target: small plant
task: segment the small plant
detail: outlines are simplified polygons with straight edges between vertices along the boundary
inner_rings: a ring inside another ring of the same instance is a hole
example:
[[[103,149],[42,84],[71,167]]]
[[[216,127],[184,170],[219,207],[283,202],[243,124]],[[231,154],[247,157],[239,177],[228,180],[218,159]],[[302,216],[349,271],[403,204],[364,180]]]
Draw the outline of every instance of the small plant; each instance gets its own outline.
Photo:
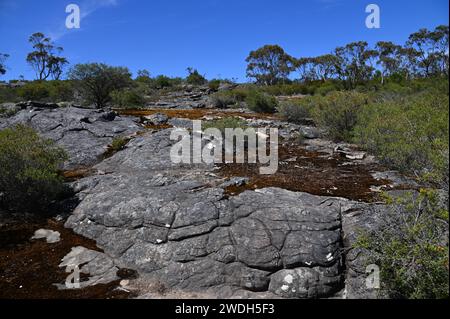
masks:
[[[210,100],[213,107],[218,108],[227,108],[232,105],[235,105],[237,102],[234,96],[231,91],[227,91],[223,92],[218,92],[212,95]]]
[[[275,97],[269,95],[258,91],[254,90],[249,92],[245,100],[249,109],[256,112],[261,113],[273,113],[277,110],[278,103]]]
[[[289,122],[301,124],[311,117],[311,111],[314,106],[314,98],[308,97],[304,97],[306,98],[294,99],[286,101],[281,102],[279,106],[278,110],[283,117]]]
[[[124,149],[129,140],[126,138],[121,137],[118,137],[114,138],[111,144],[111,148],[115,151],[119,151]]]
[[[363,249],[369,253],[369,263],[373,263],[379,266],[381,271],[381,281],[383,292],[390,298],[432,299],[449,297],[449,257],[448,234],[448,209],[440,201],[439,197],[435,191],[421,190],[419,195],[411,194],[395,199],[389,197],[385,198],[390,205],[390,210],[383,216],[382,223],[379,228],[368,233],[362,233],[359,237],[355,247]]]
[[[247,122],[244,120],[240,118],[234,117],[227,117],[225,118],[217,119],[209,121],[203,124],[202,129],[203,127],[203,130],[210,128],[215,128],[219,129],[222,133],[224,133],[226,128],[235,129],[235,128],[239,128],[246,129],[247,127]]]
[[[207,81],[204,76],[201,75],[196,69],[189,67],[188,69],[187,67],[188,75],[185,81],[189,84],[194,85],[202,85],[206,83]]]
[[[140,108],[144,106],[146,101],[143,96],[143,93],[136,89],[126,89],[122,90],[118,90],[111,93],[111,102],[114,107],[123,108]]]
[[[130,138],[122,137],[115,137],[112,141],[107,150],[104,154],[103,158],[108,158],[112,156],[116,153],[122,150],[124,150],[127,144],[130,140]]]
[[[352,139],[353,129],[356,126],[358,118],[358,113],[361,111],[362,107],[368,103],[369,96],[365,94],[350,91],[348,92],[333,92],[324,97],[318,96],[314,99],[315,106],[311,111],[314,120],[318,125],[327,129],[329,137],[337,141],[349,141]]]
[[[214,79],[208,82],[208,84],[209,89],[213,90],[211,91],[216,91],[218,90],[220,86],[222,81],[217,79]]]
[[[63,183],[62,179],[58,174],[59,166],[68,158],[63,149],[56,147],[52,141],[41,138],[34,130],[26,126],[19,125],[13,128],[8,128],[0,131],[0,206],[4,209],[17,212],[42,213],[46,211],[51,203],[65,195],[67,190]]]

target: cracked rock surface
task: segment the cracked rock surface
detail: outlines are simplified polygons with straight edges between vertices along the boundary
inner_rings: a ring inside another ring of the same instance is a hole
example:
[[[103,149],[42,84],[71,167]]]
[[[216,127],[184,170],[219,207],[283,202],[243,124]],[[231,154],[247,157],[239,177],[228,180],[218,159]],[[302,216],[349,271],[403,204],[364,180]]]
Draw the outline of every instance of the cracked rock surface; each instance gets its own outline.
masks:
[[[44,109],[31,107],[22,110],[10,118],[0,118],[0,129],[13,126],[19,124],[25,124],[31,126],[44,137],[56,141],[56,144],[64,148],[68,153],[70,158],[64,165],[63,169],[68,170],[94,165],[99,161],[109,145],[115,137],[132,135],[142,129],[132,118],[116,116],[114,112],[90,109],[85,109],[73,107],[49,108]]]
[[[292,298],[309,298],[330,297],[342,290],[346,282],[345,273],[346,265],[343,257],[342,214],[357,209],[363,215],[371,206],[339,198],[317,196],[275,188],[266,188],[253,191],[246,191],[237,196],[228,197],[220,186],[224,181],[215,176],[213,167],[201,164],[195,166],[171,163],[169,155],[171,146],[174,142],[169,139],[170,130],[163,130],[153,134],[147,133],[133,139],[125,150],[93,167],[107,174],[86,177],[73,184],[81,201],[65,225],[81,235],[94,239],[103,250],[121,267],[136,269],[143,276],[149,280],[157,280],[170,289],[196,291],[208,289],[214,297],[247,296],[251,294]]]

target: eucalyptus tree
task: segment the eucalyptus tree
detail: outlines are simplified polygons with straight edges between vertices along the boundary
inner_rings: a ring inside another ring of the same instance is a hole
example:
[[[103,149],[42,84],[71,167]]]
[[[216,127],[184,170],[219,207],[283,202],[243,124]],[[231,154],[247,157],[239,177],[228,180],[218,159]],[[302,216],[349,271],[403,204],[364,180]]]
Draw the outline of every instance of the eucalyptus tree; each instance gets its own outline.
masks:
[[[68,62],[66,58],[59,56],[63,49],[64,48],[55,46],[50,37],[46,37],[43,33],[38,32],[31,35],[29,40],[34,50],[27,55],[26,61],[28,62],[35,72],[38,80],[45,80],[51,77],[56,80],[60,78],[64,67]]]
[[[286,81],[289,75],[294,69],[294,58],[289,55],[278,45],[266,45],[254,51],[251,51],[249,55],[246,59],[247,64],[247,77],[255,79],[258,84],[268,85],[272,85],[284,82]]]

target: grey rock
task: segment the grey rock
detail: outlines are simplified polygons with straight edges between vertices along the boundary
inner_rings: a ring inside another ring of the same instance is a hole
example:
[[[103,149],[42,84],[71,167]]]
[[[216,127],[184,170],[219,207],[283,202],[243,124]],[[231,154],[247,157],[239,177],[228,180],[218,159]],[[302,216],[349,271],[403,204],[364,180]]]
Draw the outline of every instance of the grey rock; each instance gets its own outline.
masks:
[[[88,275],[88,279],[79,282],[80,288],[83,288],[100,284],[106,284],[118,280],[117,272],[118,268],[110,257],[103,253],[85,248],[86,247],[78,246],[71,249],[71,250],[62,260],[59,267],[64,267],[68,273],[72,273],[74,271],[75,267],[79,269],[80,273]],[[64,284],[54,284],[60,289],[67,289],[68,287]]]
[[[314,139],[319,137],[320,135],[320,131],[316,128],[315,127],[301,126],[300,128],[300,132],[303,137],[309,139]]]
[[[167,123],[168,119],[168,116],[162,113],[155,113],[155,114],[144,116],[144,123],[149,124],[155,125],[159,125]]]
[[[19,124],[25,124],[30,126],[36,130],[44,137],[54,140],[56,144],[64,148],[69,153],[69,159],[64,165],[63,169],[67,170],[90,166],[98,163],[101,159],[108,146],[115,137],[132,135],[143,129],[130,118],[117,117],[114,112],[105,112],[101,110],[83,109],[73,107],[57,108],[50,108],[46,107],[41,109],[31,108],[26,104],[26,109],[22,110],[13,116],[5,119],[0,119],[0,129],[13,126]]]
[[[60,233],[57,231],[50,230],[46,229],[38,229],[40,230],[36,230],[34,234],[31,238],[32,239],[46,239],[46,242],[49,243],[55,243],[60,241]]]

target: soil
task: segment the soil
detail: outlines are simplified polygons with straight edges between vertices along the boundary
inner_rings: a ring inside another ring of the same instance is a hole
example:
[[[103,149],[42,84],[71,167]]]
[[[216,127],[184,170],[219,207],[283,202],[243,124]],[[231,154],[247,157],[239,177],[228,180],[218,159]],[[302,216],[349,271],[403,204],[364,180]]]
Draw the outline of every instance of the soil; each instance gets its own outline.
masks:
[[[219,174],[224,177],[249,177],[250,181],[245,185],[228,187],[226,191],[228,195],[236,195],[246,190],[251,190],[269,187],[278,187],[293,191],[305,192],[316,195],[341,197],[361,201],[375,201],[379,194],[370,190],[371,186],[381,186],[389,184],[389,181],[375,179],[370,173],[380,168],[373,164],[369,165],[346,159],[337,154],[333,156],[323,153],[308,151],[299,144],[293,143],[291,144],[280,144],[279,149],[279,162],[278,171],[271,175],[260,175],[259,170],[260,164],[251,164],[247,163],[239,164],[235,163],[225,164],[220,164]]]
[[[279,118],[276,114],[256,113],[248,113],[230,110],[231,111],[227,111],[216,109],[156,109],[134,110],[120,110],[118,109],[114,111],[123,116],[145,116],[152,115],[158,113],[166,114],[165,115],[170,118],[183,118],[192,120],[201,119],[206,116],[221,117],[237,117],[239,116],[248,119],[270,119],[274,120]]]
[[[71,247],[82,246],[94,250],[99,250],[93,241],[77,235],[71,230],[64,228],[63,224],[53,219],[38,221],[24,221],[0,226],[0,299],[123,299],[133,297],[128,292],[117,289],[119,281],[108,284],[101,284],[82,289],[58,290],[53,283],[64,283],[66,276],[65,269],[57,267],[64,256],[71,251]],[[45,240],[30,240],[35,231],[41,228],[55,230],[61,232],[61,241],[49,245]],[[128,272],[121,270],[122,275]]]

